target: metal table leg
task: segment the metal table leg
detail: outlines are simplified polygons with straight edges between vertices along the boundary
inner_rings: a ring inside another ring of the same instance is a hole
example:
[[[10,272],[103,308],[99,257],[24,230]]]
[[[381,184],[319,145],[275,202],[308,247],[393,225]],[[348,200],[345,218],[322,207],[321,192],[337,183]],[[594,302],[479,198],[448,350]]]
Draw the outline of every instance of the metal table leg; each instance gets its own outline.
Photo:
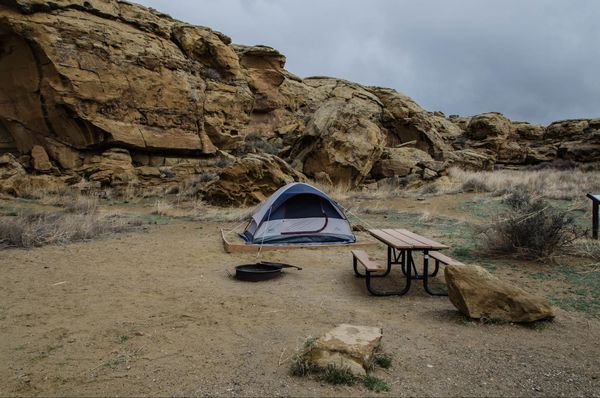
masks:
[[[398,264],[400,258],[402,258],[403,270],[404,272],[404,264],[409,262],[405,262],[406,256],[404,249],[400,254],[396,255],[395,250],[388,246],[388,256],[387,260],[388,268],[385,274],[379,275],[370,275],[373,274],[369,271],[366,271],[366,285],[367,289],[371,295],[378,296],[382,296],[403,295],[407,293],[410,289],[411,284],[412,280],[411,271],[411,267],[409,266],[406,267],[406,282],[405,286],[402,290],[396,291],[379,291],[374,289],[371,285],[371,278],[374,277],[384,276],[388,275],[391,269],[391,264]],[[412,257],[409,251],[408,256],[411,261]]]
[[[428,280],[430,276],[434,276],[438,272],[439,268],[439,264],[436,260],[436,267],[434,273],[430,275],[428,268],[429,257],[428,250],[424,250],[423,277],[423,282],[424,290],[429,294],[433,296],[448,296],[448,292],[435,292],[431,291],[429,287]]]

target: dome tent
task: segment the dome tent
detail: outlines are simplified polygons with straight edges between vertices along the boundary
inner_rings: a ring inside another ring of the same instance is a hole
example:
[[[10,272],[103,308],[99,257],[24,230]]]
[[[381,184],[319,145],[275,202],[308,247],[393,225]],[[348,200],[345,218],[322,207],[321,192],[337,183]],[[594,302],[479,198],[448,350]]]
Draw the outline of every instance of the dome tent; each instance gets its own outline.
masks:
[[[291,183],[279,189],[263,203],[253,215],[244,232],[240,234],[247,243],[260,244],[352,243],[356,241],[347,218],[338,204],[323,192],[310,185],[303,183]]]

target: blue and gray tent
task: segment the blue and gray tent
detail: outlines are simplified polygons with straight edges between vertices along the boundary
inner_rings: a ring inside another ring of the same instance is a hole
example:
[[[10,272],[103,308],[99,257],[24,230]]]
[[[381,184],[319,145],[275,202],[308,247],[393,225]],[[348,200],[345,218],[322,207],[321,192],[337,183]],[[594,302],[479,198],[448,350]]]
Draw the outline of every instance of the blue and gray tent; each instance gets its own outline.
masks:
[[[308,184],[302,183],[291,183],[279,189],[263,203],[253,215],[251,220],[241,236],[247,243],[262,244],[351,243],[356,241],[348,221],[341,207],[325,193]]]

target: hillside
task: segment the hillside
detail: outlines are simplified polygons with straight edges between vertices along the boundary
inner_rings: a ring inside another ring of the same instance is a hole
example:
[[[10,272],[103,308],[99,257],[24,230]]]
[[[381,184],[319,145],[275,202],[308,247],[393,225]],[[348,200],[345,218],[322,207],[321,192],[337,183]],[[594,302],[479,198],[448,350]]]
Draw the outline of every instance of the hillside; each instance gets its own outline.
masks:
[[[285,70],[285,56],[270,47],[233,45],[230,38],[209,28],[186,24],[152,9],[117,0],[0,0],[0,147],[0,192],[21,197],[31,187],[59,187],[75,184],[93,188],[138,189],[149,195],[171,192],[191,177],[202,175],[202,195],[210,202],[221,204],[248,204],[258,201],[283,182],[306,179],[353,188],[366,184],[371,187],[388,183],[410,187],[442,176],[450,166],[480,170],[503,166],[522,166],[565,161],[586,164],[600,161],[600,119],[558,121],[547,126],[512,121],[497,112],[471,116],[449,116],[425,110],[408,97],[391,89],[372,87],[330,77],[300,78]]]

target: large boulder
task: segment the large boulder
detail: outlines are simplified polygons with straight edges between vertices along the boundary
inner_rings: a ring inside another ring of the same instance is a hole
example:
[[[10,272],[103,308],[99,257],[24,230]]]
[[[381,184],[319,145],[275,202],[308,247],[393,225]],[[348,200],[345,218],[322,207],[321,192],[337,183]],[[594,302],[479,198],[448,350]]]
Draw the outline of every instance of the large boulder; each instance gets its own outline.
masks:
[[[416,148],[402,147],[400,148],[386,148],[383,153],[380,159],[376,162],[371,171],[371,176],[376,179],[392,177],[403,177],[415,173],[421,172],[426,164],[433,164],[433,158],[426,152]]]
[[[460,150],[456,150],[447,154],[446,161],[448,166],[453,166],[462,169],[477,171],[492,170],[495,163],[495,158],[484,153],[471,149],[462,149]]]
[[[306,177],[293,169],[281,159],[272,155],[265,155],[251,154],[236,161],[230,166],[223,169],[218,175],[218,179],[207,186],[204,198],[210,204],[221,206],[247,206],[257,204],[262,202],[279,188],[289,183],[306,181]]]
[[[466,135],[469,138],[477,141],[486,142],[492,145],[496,145],[509,135],[511,131],[511,122],[506,117],[499,113],[495,112],[490,112],[474,116],[470,119],[467,126]]]
[[[474,265],[461,265],[459,266],[449,266],[445,268],[445,277],[448,288],[449,298],[453,305],[461,312],[469,318],[513,322],[530,322],[554,318],[554,312],[547,300],[527,292],[513,284],[500,280],[481,267]]]
[[[380,345],[382,337],[382,329],[378,327],[358,326],[347,324],[341,324],[317,339],[313,343],[304,355],[304,359],[317,368],[326,368],[330,366],[341,368],[346,368],[356,376],[366,376],[366,372],[372,363],[375,352]]]
[[[106,151],[99,155],[94,155],[87,157],[83,165],[78,171],[82,173],[90,179],[88,180],[99,182],[103,185],[119,186],[133,184],[137,183],[137,177],[133,166],[131,157],[127,149],[114,148]]]
[[[436,112],[428,112],[423,109],[412,99],[394,90],[380,87],[369,87],[368,90],[380,100],[383,106],[383,112],[381,118],[381,123],[385,129],[387,145],[390,147],[413,142],[415,147],[426,152],[438,160],[443,159],[445,153],[451,150],[448,141],[460,136],[463,132],[459,127]]]
[[[377,121],[383,107],[375,96],[356,84],[332,79],[315,79],[319,84],[312,95],[324,98],[323,103],[311,117],[302,136],[296,143],[290,154],[294,167],[313,178],[317,173],[325,172],[334,184],[349,187],[355,187],[361,183],[369,173],[374,163],[380,156],[384,147],[384,135]],[[332,80],[336,81],[334,85],[328,85]]]

